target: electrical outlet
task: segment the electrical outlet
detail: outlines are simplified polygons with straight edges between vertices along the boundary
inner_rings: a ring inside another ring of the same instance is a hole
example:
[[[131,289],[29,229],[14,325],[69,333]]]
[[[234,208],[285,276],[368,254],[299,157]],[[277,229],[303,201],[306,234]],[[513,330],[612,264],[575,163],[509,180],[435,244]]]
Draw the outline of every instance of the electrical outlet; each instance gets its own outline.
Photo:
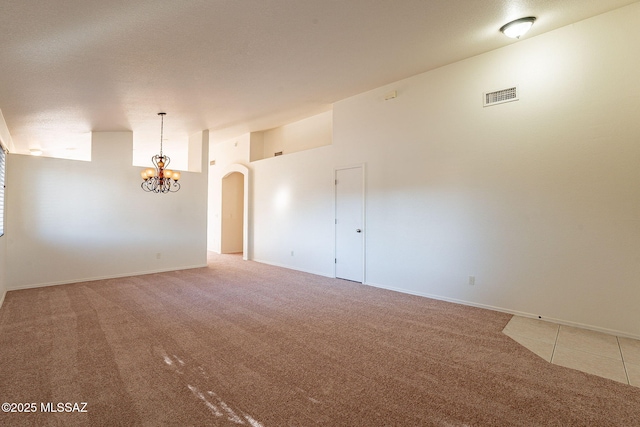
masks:
[[[469,276],[468,283],[470,285],[475,285],[475,276]]]
[[[292,249],[290,253],[292,257],[293,255],[294,257],[294,252]]]

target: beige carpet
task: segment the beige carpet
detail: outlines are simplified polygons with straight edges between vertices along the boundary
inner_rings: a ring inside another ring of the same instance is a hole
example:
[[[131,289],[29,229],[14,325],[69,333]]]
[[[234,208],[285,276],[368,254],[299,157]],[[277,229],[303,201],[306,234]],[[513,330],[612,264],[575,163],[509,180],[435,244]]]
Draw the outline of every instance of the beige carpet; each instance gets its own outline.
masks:
[[[0,425],[219,426],[634,426],[640,425],[640,389],[545,362],[501,333],[510,315],[417,297],[250,262],[243,262],[238,256],[212,256],[209,268],[9,292],[0,313],[0,401],[38,404],[36,413],[0,413]],[[42,413],[41,403],[87,402],[86,413]]]

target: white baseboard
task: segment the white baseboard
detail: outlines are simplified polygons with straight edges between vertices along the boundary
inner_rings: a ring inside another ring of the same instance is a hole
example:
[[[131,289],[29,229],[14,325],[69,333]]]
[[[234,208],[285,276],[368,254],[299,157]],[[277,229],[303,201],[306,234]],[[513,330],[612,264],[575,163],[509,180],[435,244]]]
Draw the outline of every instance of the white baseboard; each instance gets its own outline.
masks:
[[[302,269],[293,266],[276,263],[273,262],[256,259],[252,259],[252,261],[287,269],[303,272],[316,275],[325,277],[334,278],[335,276],[320,272]]]
[[[398,292],[413,295],[454,303],[469,306],[507,313],[523,317],[533,318],[557,324],[575,327],[627,338],[640,339],[640,336],[621,331],[584,324],[567,320],[540,316],[535,314],[523,312],[502,307],[500,307],[452,298],[398,288],[380,285],[368,281],[365,285]]]
[[[200,265],[188,266],[176,268],[161,269],[137,272],[125,273],[122,274],[85,278],[61,281],[22,285],[8,288],[9,291],[16,290],[28,289],[59,285],[94,281],[103,280],[126,277],[130,277],[151,274],[173,271],[177,271],[190,269],[207,267],[207,263]]]

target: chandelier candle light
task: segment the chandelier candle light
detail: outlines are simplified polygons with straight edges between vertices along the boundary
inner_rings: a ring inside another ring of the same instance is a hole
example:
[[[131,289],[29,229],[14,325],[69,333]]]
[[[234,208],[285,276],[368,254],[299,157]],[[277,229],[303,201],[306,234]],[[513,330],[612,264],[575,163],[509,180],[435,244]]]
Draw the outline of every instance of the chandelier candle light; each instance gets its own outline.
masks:
[[[180,188],[178,181],[180,178],[180,172],[166,169],[170,162],[170,158],[163,154],[162,148],[164,117],[167,113],[162,112],[157,114],[161,116],[161,125],[160,154],[153,155],[152,159],[155,169],[148,168],[140,173],[143,180],[141,187],[144,191],[149,192],[160,193],[177,192]]]

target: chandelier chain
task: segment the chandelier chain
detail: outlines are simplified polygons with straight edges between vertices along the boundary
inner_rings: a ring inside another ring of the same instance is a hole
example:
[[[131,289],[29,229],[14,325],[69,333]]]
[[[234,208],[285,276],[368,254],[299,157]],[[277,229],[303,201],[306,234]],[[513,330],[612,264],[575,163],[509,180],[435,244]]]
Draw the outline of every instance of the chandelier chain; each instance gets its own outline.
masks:
[[[164,115],[167,113],[159,113],[157,114],[161,116],[161,129],[160,148],[160,155],[162,158],[163,154],[163,135],[164,119]]]

